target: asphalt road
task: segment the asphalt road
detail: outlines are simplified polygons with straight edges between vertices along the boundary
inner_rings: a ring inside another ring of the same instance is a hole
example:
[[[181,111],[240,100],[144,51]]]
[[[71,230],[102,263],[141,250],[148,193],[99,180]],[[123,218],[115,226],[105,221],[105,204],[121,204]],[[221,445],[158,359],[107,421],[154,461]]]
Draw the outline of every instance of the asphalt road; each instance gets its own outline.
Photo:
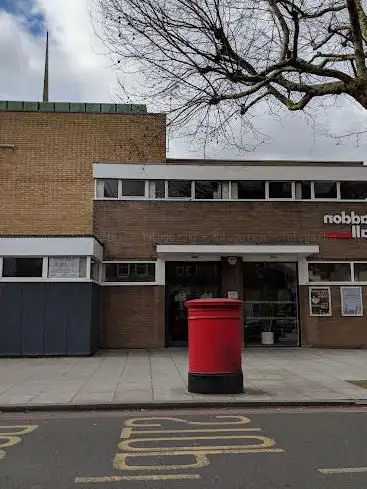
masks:
[[[212,487],[218,489],[332,489],[367,488],[367,409],[321,410],[222,410],[209,411],[121,412],[0,414],[0,489],[116,489],[124,488],[177,489],[206,489]]]

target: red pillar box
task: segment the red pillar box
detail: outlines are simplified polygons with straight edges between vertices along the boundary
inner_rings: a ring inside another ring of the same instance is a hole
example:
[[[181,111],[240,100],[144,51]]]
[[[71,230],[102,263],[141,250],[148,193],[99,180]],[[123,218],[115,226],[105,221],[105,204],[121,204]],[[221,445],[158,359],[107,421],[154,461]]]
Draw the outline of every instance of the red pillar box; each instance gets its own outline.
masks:
[[[241,315],[242,301],[227,299],[197,299],[188,301],[185,304],[188,309],[189,351],[188,391],[193,393],[214,394],[235,394],[243,392],[243,377],[241,361],[242,338]]]

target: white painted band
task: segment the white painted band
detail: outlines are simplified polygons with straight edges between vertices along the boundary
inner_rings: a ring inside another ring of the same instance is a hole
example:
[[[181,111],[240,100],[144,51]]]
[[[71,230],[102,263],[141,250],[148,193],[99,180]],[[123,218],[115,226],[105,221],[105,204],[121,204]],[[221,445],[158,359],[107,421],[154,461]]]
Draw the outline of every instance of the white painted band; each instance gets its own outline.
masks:
[[[150,164],[146,165],[140,164],[124,164],[94,163],[93,168],[94,178],[107,179],[124,179],[189,180],[211,180],[215,181],[248,180],[273,181],[367,181],[367,166],[361,166],[296,166],[271,166],[259,162],[259,165],[240,166],[230,165],[194,165]]]

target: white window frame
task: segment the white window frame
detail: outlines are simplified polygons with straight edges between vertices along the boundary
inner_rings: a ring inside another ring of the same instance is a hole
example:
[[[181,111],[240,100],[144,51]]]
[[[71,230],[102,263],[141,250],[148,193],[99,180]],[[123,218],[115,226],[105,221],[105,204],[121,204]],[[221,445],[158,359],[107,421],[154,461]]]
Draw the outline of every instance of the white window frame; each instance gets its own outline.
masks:
[[[318,180],[313,182],[313,192],[311,193],[311,197],[313,197],[312,201],[313,200],[320,202],[334,202],[340,200],[340,182],[338,181],[334,181],[328,180],[328,182],[332,182],[335,183],[336,187],[336,192],[337,196],[334,198],[328,197],[324,198],[315,196],[315,183],[326,183],[323,181]]]
[[[119,180],[119,192],[120,190],[119,197],[120,199],[125,201],[126,200],[148,200],[149,198],[149,184],[148,180],[133,178],[135,179],[123,179]],[[123,180],[144,180],[144,196],[123,196],[122,193],[122,188]]]
[[[119,200],[119,189],[120,181],[122,180],[115,178],[98,178],[100,179],[95,179],[96,183],[95,190],[96,199],[99,200],[115,201]],[[117,197],[105,197],[104,194],[104,186],[105,180],[117,180]],[[97,180],[102,180],[103,182],[103,197],[97,197]]]
[[[4,258],[37,258],[42,259],[42,273],[40,277],[3,277],[3,256],[0,257],[0,282],[12,282],[16,283],[43,282],[92,282],[90,268],[92,257],[84,255],[82,256],[78,256],[79,259],[86,259],[86,276],[77,278],[73,277],[57,278],[52,278],[48,276],[49,262],[49,258],[52,258],[52,256],[31,256],[25,255],[19,256],[7,256]],[[74,257],[69,255],[65,258],[72,258]],[[97,259],[93,257],[94,260],[100,263]]]
[[[320,285],[325,284],[335,286],[346,286],[355,284],[356,285],[367,285],[367,281],[357,281],[355,277],[355,272],[354,267],[356,263],[363,263],[367,264],[367,261],[356,261],[326,260],[314,260],[310,261],[307,261],[307,265],[306,269],[307,273],[307,284],[312,286],[313,284]],[[348,263],[350,267],[351,275],[351,281],[309,281],[309,276],[308,263],[319,263],[321,264],[326,263]]]
[[[186,179],[191,181],[191,197],[168,197],[168,182],[176,179],[164,180],[164,190],[165,194],[164,198],[159,198],[150,196],[150,183],[156,179],[142,179],[145,183],[144,196],[122,196],[122,183],[123,179],[111,178],[118,181],[118,198],[100,197],[97,196],[97,184],[98,180],[104,181],[109,178],[94,178],[94,200],[104,200],[111,201],[122,200],[126,201],[145,200],[156,200],[161,201],[165,200],[174,201],[188,201],[192,200],[204,202],[217,201],[236,201],[253,202],[276,201],[319,202],[333,202],[338,201],[342,202],[359,203],[366,202],[367,199],[341,199],[341,181],[327,180],[335,182],[337,193],[337,198],[317,198],[315,195],[315,183],[323,181],[319,180],[317,181],[311,180],[269,180],[265,181],[265,195],[264,199],[244,199],[232,198],[232,184],[242,180],[214,180],[219,183],[221,188],[221,198],[209,199],[196,199],[195,184],[198,180]],[[292,197],[270,198],[269,191],[269,187],[270,183],[279,181],[284,182],[290,182],[292,187]],[[296,195],[296,183],[309,182],[311,190],[311,199],[298,199]],[[224,193],[223,188],[228,185],[228,198],[224,198]],[[139,180],[139,178],[133,178],[133,180]],[[129,178],[124,179],[129,181]]]
[[[248,199],[236,198],[232,198],[232,186],[233,184],[237,184],[237,196],[238,194],[238,182],[247,181],[252,181],[250,180],[234,180],[230,182],[230,191],[229,195],[230,199],[229,200],[237,202],[237,201],[244,202],[263,202],[267,200],[269,200],[268,197],[268,188],[267,181],[263,180],[256,180],[259,181],[264,182],[264,189],[265,187],[264,194],[264,198],[260,199]],[[226,200],[228,199],[223,199]]]
[[[316,285],[315,286],[311,285],[309,286],[308,286],[309,306],[309,317],[332,317],[332,304],[331,291],[331,287],[328,285],[324,286]],[[327,314],[312,314],[311,297],[311,290],[314,289],[326,289],[328,290],[329,304],[329,313]]]
[[[339,184],[340,200],[343,202],[358,202],[360,203],[367,202],[367,197],[364,199],[342,199],[341,192],[341,183],[345,182],[352,183],[366,183],[367,186],[367,179],[365,182],[359,181],[354,181],[346,180],[344,181],[340,181]]]
[[[275,201],[294,201],[295,199],[295,181],[285,180],[270,180],[272,181],[267,181],[267,185],[266,200]],[[270,183],[291,183],[291,197],[282,197],[278,198],[270,197]]]
[[[164,285],[164,282],[162,285],[162,277],[159,277],[160,280],[158,280],[158,260],[154,261],[155,260],[108,260],[102,262],[102,276],[101,285],[104,286],[147,286]],[[105,264],[129,264],[127,265],[136,264],[155,264],[155,281],[139,282],[107,282],[105,278]]]
[[[189,201],[194,200],[193,193],[193,186],[194,180],[192,180],[186,179],[188,180],[180,179],[169,179],[171,180],[166,180],[166,191],[167,199],[171,201]],[[173,182],[175,181],[186,181],[191,182],[191,196],[189,197],[172,197],[168,196],[168,184],[169,182]]]
[[[194,197],[191,199],[200,202],[208,202],[219,201],[223,200],[222,195],[222,187],[223,181],[219,180],[193,180],[192,196]],[[219,184],[219,188],[221,197],[219,199],[218,197],[211,199],[197,199],[196,196],[196,183],[199,182],[203,182],[201,181],[206,181],[211,182],[209,181],[215,182]],[[226,200],[228,199],[223,199]]]

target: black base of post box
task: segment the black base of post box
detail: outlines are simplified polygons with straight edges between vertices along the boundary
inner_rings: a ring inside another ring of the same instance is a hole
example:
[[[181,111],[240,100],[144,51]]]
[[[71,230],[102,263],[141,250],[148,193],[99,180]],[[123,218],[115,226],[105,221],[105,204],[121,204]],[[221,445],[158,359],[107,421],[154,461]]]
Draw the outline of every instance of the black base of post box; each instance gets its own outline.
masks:
[[[188,391],[192,393],[201,394],[240,394],[244,392],[243,381],[243,375],[242,371],[237,373],[229,374],[230,373],[222,374],[206,374],[188,373]]]

